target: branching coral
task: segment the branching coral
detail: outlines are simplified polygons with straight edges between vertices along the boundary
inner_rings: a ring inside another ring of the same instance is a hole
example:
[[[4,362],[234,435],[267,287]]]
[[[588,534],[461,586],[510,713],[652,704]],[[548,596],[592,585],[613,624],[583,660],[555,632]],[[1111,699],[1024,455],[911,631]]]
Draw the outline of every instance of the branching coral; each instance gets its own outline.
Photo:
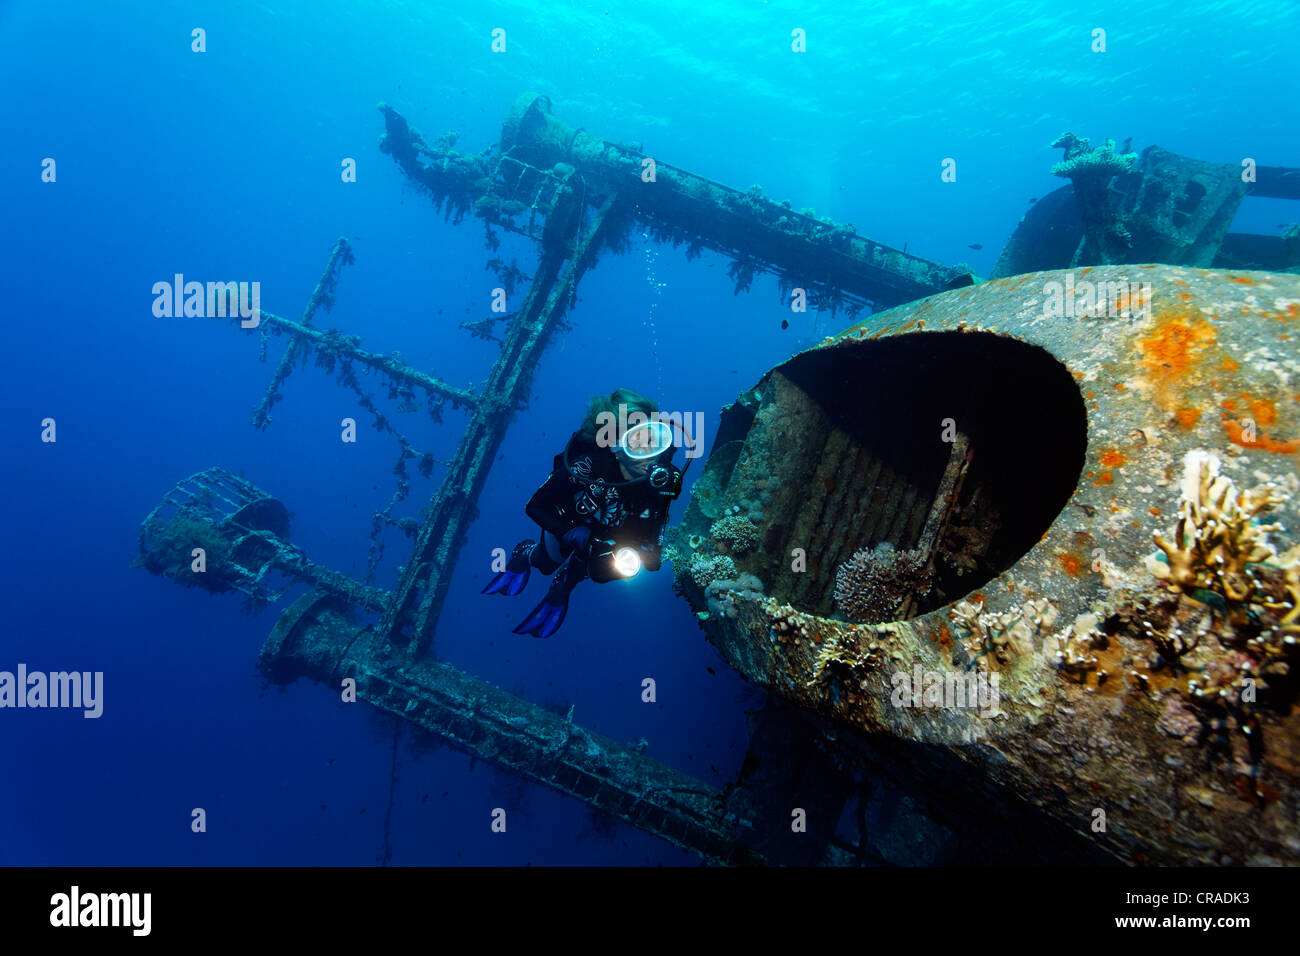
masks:
[[[1093,147],[1089,138],[1082,138],[1071,132],[1065,132],[1054,141],[1051,148],[1064,148],[1065,160],[1052,166],[1052,175],[1073,178],[1082,175],[1106,179],[1131,169],[1138,157],[1133,153],[1115,153],[1114,141],[1109,139],[1100,147]]]
[[[1114,204],[1108,191],[1108,183],[1115,175],[1130,171],[1137,159],[1135,153],[1115,153],[1113,140],[1107,140],[1103,146],[1094,148],[1089,140],[1067,131],[1052,143],[1053,148],[1065,148],[1065,160],[1052,166],[1052,174],[1071,179],[1083,223],[1084,238],[1077,250],[1072,265],[1121,262],[1132,244],[1132,238]]]
[[[917,551],[896,552],[886,542],[874,549],[864,549],[857,552],[837,570],[834,596],[840,610],[850,619],[874,623],[884,622],[896,618],[908,597],[923,598],[932,590],[935,575],[924,555]]]
[[[1281,560],[1268,540],[1269,532],[1281,530],[1281,525],[1257,523],[1260,515],[1287,500],[1279,487],[1268,483],[1240,493],[1231,480],[1219,473],[1219,459],[1198,451],[1188,454],[1179,518],[1171,542],[1157,532],[1153,538],[1166,560],[1149,560],[1148,567],[1172,588],[1187,593],[1202,589],[1215,592],[1232,604],[1259,602],[1271,607],[1288,606],[1287,624],[1295,617],[1300,582],[1295,573],[1294,548],[1287,556],[1290,583],[1284,589],[1291,603],[1270,603],[1265,596],[1258,567],[1266,562],[1278,567]]]
[[[1260,600],[1263,606],[1275,611],[1280,610],[1284,612],[1279,620],[1279,627],[1289,631],[1300,631],[1300,563],[1300,545],[1296,545],[1280,556],[1273,562],[1282,570],[1277,583],[1284,596],[1279,600]]]
[[[1263,515],[1289,500],[1285,488],[1271,480],[1243,492],[1220,469],[1219,459],[1197,450],[1187,456],[1179,515],[1171,540],[1158,533],[1152,536],[1160,551],[1147,558],[1147,566],[1173,596],[1138,603],[1116,615],[1114,622],[1135,636],[1152,641],[1159,654],[1158,665],[1191,676],[1186,691],[1191,702],[1215,720],[1231,719],[1245,729],[1254,719],[1255,704],[1286,710],[1298,687],[1292,674],[1300,644],[1300,544],[1279,555],[1268,535],[1283,528],[1278,523],[1264,523]]]

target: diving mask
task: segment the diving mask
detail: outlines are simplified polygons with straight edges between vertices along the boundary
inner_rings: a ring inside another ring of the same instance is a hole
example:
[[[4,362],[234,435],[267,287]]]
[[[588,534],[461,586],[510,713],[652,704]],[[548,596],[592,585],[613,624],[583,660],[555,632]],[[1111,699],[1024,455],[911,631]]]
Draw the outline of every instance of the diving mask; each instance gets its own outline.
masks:
[[[667,423],[658,420],[641,423],[626,430],[617,447],[617,453],[628,465],[645,464],[673,450],[673,431]]]

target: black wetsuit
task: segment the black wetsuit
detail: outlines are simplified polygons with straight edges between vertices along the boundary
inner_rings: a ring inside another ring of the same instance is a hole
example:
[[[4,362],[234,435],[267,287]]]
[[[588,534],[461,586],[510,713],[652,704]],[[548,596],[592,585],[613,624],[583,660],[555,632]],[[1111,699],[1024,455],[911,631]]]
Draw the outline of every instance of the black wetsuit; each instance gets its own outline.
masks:
[[[626,485],[615,452],[575,434],[568,443],[569,469],[565,465],[563,452],[555,457],[553,471],[528,502],[526,512],[543,530],[556,538],[561,554],[566,556],[572,549],[561,540],[568,531],[584,525],[590,527],[592,539],[613,539],[618,547],[637,547],[644,568],[652,572],[660,567],[663,530],[667,521],[671,499],[657,492],[645,480]]]

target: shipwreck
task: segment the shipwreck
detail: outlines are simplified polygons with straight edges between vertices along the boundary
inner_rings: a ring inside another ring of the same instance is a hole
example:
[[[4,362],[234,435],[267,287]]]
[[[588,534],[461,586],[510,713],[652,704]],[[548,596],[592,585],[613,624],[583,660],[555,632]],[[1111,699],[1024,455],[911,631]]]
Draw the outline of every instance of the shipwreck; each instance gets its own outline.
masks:
[[[386,105],[380,147],[452,222],[477,221],[491,251],[501,230],[533,239],[539,252],[530,276],[513,263],[488,262],[509,290],[528,283],[517,311],[465,327],[500,343],[500,355],[481,390],[462,389],[319,322],[354,251],[340,239],[298,319],[261,311],[262,359],[278,336],[287,340],[252,422],[265,429],[290,374],[309,360],[352,390],[398,448],[394,497],[375,513],[371,571],[394,533],[411,549],[392,589],[321,567],[293,544],[286,506],[249,480],[217,466],[177,482],[141,525],[139,562],[155,573],[264,606],[305,585],[266,638],[259,665],[272,682],[354,680],[360,701],[717,863],[1300,863],[1300,717],[1295,707],[1300,606],[1300,542],[1294,534],[1300,440],[1300,243],[1291,229],[1280,238],[1231,234],[1236,207],[1249,194],[1300,199],[1300,170],[1226,166],[1062,136],[1064,186],[1038,203],[1013,235],[989,280],[888,247],[753,189],[739,191],[559,121],[545,96],[525,93],[511,107],[498,142],[475,154],[457,150],[451,133],[430,143]],[[739,777],[722,791],[437,659],[436,627],[456,558],[503,435],[528,392],[534,367],[601,252],[622,252],[634,224],[658,240],[726,256],[738,295],[762,272],[851,327],[776,367],[729,405],[668,550],[683,611],[740,674],[769,691]],[[463,407],[470,418],[451,461],[437,462],[372,402],[375,382],[412,415]],[[392,516],[409,491],[408,467],[443,475],[420,520]],[[790,808],[804,809],[808,832],[791,833]]]

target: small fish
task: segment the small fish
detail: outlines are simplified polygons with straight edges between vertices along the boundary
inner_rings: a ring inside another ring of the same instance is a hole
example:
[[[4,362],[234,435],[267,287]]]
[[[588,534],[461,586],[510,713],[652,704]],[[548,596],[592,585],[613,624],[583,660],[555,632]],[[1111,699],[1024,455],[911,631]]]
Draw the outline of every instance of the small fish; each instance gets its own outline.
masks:
[[[716,676],[716,672],[712,667],[706,666],[706,671],[712,675]]]
[[[789,328],[789,324],[788,320],[783,319],[781,323],[781,328],[784,330]]]
[[[969,245],[968,244],[968,248],[977,251],[982,250],[983,246],[979,243],[974,243]]]
[[[1028,203],[1031,204],[1038,202],[1036,197],[1032,197],[1028,199]]]

